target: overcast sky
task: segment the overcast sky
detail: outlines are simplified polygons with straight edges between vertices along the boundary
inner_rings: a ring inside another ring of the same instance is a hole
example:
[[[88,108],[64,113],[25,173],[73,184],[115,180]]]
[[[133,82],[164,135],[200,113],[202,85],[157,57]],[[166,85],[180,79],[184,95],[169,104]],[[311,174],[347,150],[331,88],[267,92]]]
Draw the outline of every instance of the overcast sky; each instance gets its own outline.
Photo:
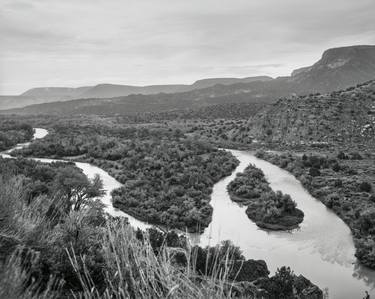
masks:
[[[293,69],[309,65],[318,60],[326,48],[358,44],[375,44],[375,0],[369,0],[146,0],[0,0],[0,94],[16,94],[36,86],[77,86],[110,83],[140,85],[174,83],[191,83],[198,79],[212,77],[243,77],[256,75],[287,76]]]

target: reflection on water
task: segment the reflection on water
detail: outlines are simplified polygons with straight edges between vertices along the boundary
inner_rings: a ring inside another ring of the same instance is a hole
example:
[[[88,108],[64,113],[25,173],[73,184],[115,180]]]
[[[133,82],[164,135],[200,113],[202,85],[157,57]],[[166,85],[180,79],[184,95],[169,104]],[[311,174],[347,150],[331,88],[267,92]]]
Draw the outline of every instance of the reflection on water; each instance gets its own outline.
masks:
[[[375,271],[359,266],[354,257],[354,246],[350,231],[343,221],[321,203],[310,195],[291,174],[263,160],[257,158],[250,153],[230,150],[240,160],[240,164],[232,174],[214,185],[210,203],[213,207],[213,215],[211,224],[202,235],[196,234],[189,235],[193,243],[204,246],[217,244],[223,240],[231,240],[235,245],[239,246],[247,258],[262,259],[266,261],[271,272],[284,265],[288,265],[298,274],[302,274],[315,283],[322,289],[328,288],[330,298],[345,299],[362,298],[365,290],[371,290],[370,295],[375,296]],[[262,169],[272,188],[288,194],[296,201],[298,206],[305,214],[304,220],[300,227],[290,232],[272,232],[259,229],[246,215],[245,208],[231,201],[228,195],[226,187],[235,177],[238,172],[242,172],[250,163]],[[114,208],[111,203],[111,191],[122,185],[103,170],[90,164],[77,162],[76,165],[91,179],[96,173],[101,176],[106,192],[102,199],[108,213],[114,216],[123,216],[128,218],[131,225],[143,229],[151,226]],[[35,129],[34,139],[43,138],[49,133],[43,129]],[[37,160],[48,163],[60,160],[34,158]],[[19,148],[28,146],[29,142],[15,146]],[[0,154],[4,157],[10,157],[8,152]]]
[[[202,235],[192,234],[192,239],[195,243],[203,246],[216,244],[223,240],[231,240],[235,245],[239,246],[247,258],[264,259],[267,263],[271,272],[284,265],[288,265],[298,274],[302,274],[321,287],[329,289],[330,298],[361,298],[365,290],[374,288],[375,272],[356,265],[354,254],[354,246],[350,230],[344,222],[317,200],[311,196],[291,174],[263,160],[257,158],[250,153],[230,150],[240,160],[240,164],[232,175],[214,185],[211,202],[214,210],[212,222]],[[226,188],[230,181],[235,178],[236,173],[243,171],[251,163],[263,170],[271,188],[287,193],[297,202],[298,207],[305,212],[305,218],[299,228],[290,232],[273,232],[260,229],[245,215],[245,207],[241,207],[230,200]]]

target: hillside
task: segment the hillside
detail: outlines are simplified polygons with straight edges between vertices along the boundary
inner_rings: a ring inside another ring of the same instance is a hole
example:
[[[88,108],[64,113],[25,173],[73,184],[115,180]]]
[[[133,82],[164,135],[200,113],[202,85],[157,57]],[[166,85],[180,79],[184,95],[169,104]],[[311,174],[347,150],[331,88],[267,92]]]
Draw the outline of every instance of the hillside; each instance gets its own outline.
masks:
[[[27,91],[18,96],[14,95],[9,96],[5,95],[0,96],[0,109],[7,109],[24,107],[30,105],[44,103],[66,100],[70,100],[75,97],[80,97],[80,95],[91,87],[68,88],[66,87],[47,87],[45,88],[34,88]]]
[[[79,96],[88,90],[92,88],[88,86],[86,87],[71,88],[67,87],[45,87],[35,88],[28,90],[25,92],[21,94],[21,96],[32,97],[40,97],[45,98],[54,97],[71,98],[69,97]]]
[[[161,85],[138,86],[111,84],[100,84],[93,86],[88,86],[75,88],[65,87],[39,87],[30,89],[18,96],[0,96],[0,110],[18,108],[36,104],[63,101],[69,101],[75,99],[98,98],[109,98],[139,94],[146,95],[162,93],[178,93],[211,87],[215,85],[229,85],[237,83],[247,83],[259,81],[269,81],[273,78],[265,76],[256,76],[258,77],[238,78],[214,78],[199,80],[190,85],[179,84]]]
[[[45,103],[60,101],[64,101],[61,96],[50,96],[46,97],[26,96],[22,95],[18,96],[10,95],[2,95],[4,96],[0,96],[0,110],[20,108],[31,105]],[[65,100],[70,100],[72,98],[65,98]]]
[[[104,99],[83,99],[40,104],[28,106],[24,108],[14,109],[1,112],[6,113],[29,114],[61,114],[65,115],[76,114],[120,115],[129,115],[137,113],[150,112],[160,112],[178,109],[194,109],[216,104],[241,103],[270,103],[280,94],[286,96],[290,93],[283,88],[282,81],[276,80],[267,82],[256,81],[251,83],[251,88],[249,88],[249,84],[241,83],[230,85],[217,85],[203,89],[199,89],[181,93],[163,93],[147,95],[133,95]],[[278,82],[276,86],[274,82]]]
[[[374,80],[347,89],[323,95],[319,94],[312,94],[305,96],[281,99],[255,115],[255,117],[249,121],[247,126],[249,131],[248,135],[258,139],[273,143],[288,145],[298,145],[309,144],[317,146],[322,146],[334,143],[342,143],[356,145],[374,143],[375,139],[375,80]]]
[[[238,78],[216,78],[204,79],[196,81],[192,86],[196,89],[200,88],[204,88],[212,86],[219,84],[224,85],[229,85],[239,83],[249,83],[257,81],[269,81],[273,79],[272,77],[266,76],[257,76],[253,77],[249,77],[240,79]]]
[[[161,85],[143,86],[145,87],[139,86],[122,85],[108,84],[100,84],[95,86],[94,86],[80,95],[80,98],[107,98],[114,97],[125,96],[133,94],[145,94],[143,95],[162,93],[172,93],[186,91],[191,87],[188,85]]]
[[[51,97],[61,97],[61,99],[96,98],[105,98],[125,96],[135,94],[142,94],[144,95],[162,93],[173,93],[189,91],[196,89],[207,88],[218,84],[225,85],[229,85],[239,83],[248,83],[258,81],[268,81],[273,79],[267,76],[255,76],[257,77],[237,78],[213,78],[198,80],[191,85],[185,84],[150,85],[148,86],[138,86],[114,84],[100,84],[93,86],[73,88],[65,87],[43,87],[33,88],[21,94],[21,96],[34,97],[42,97],[46,98]]]

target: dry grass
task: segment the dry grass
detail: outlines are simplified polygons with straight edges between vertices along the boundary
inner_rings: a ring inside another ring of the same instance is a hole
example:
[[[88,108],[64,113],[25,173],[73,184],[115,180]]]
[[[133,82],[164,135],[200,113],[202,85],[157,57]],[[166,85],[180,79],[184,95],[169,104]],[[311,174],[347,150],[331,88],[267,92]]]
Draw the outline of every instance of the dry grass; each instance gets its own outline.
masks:
[[[155,254],[147,238],[142,242],[136,239],[134,232],[128,225],[121,221],[119,222],[109,222],[102,243],[106,268],[105,290],[101,291],[95,286],[85,265],[85,257],[80,257],[79,261],[71,249],[67,250],[68,256],[81,283],[83,289],[82,293],[73,295],[77,298],[176,298],[230,298],[232,293],[232,283],[228,283],[228,277],[231,267],[229,262],[231,253],[229,249],[224,261],[213,257],[215,261],[210,276],[197,276],[190,261],[196,261],[192,256],[191,248],[176,249],[185,255],[187,262],[185,266],[177,266],[173,261],[174,250],[163,248],[159,254]]]
[[[82,292],[72,291],[68,297],[79,298],[193,298],[227,298],[233,295],[233,284],[229,281],[228,276],[231,271],[232,252],[230,246],[223,258],[223,253],[207,257],[211,259],[210,268],[205,270],[209,275],[197,275],[194,269],[197,258],[188,244],[186,248],[170,248],[163,246],[156,255],[146,232],[142,241],[137,238],[135,232],[124,220],[107,220],[106,227],[99,228],[91,227],[100,243],[100,251],[104,261],[102,270],[105,274],[104,282],[96,285],[85,262],[89,257],[79,255],[75,253],[73,244],[66,244],[66,261],[70,263],[79,280]],[[0,229],[0,250],[7,261],[1,265],[0,278],[0,298],[60,298],[66,296],[66,288],[62,289],[64,282],[52,276],[47,284],[34,280],[33,272],[38,266],[40,251],[31,249],[49,244],[55,239],[59,226],[54,226],[46,214],[52,200],[41,196],[28,205],[22,198],[22,180],[14,178],[4,180],[0,177],[0,214],[1,218]],[[90,210],[72,211],[62,221],[68,229],[78,220],[90,214]],[[176,254],[183,255],[186,263],[176,263]],[[90,246],[91,241],[87,238],[86,243]]]

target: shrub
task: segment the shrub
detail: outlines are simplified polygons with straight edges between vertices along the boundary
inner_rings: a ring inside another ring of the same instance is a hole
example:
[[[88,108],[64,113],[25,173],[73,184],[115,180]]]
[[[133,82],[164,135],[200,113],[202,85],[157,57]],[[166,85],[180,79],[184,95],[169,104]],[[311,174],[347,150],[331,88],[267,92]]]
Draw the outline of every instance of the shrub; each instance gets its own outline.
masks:
[[[321,175],[319,174],[321,174],[319,169],[315,167],[311,167],[309,171],[309,174],[314,177],[319,176]]]
[[[336,172],[340,171],[341,168],[339,164],[337,162],[333,164],[332,169],[332,170]]]
[[[345,153],[341,151],[337,156],[338,159],[343,160],[348,159],[348,157]]]
[[[372,188],[372,185],[369,183],[365,181],[363,182],[361,182],[359,186],[359,190],[363,192],[367,192],[367,193],[371,192]]]

